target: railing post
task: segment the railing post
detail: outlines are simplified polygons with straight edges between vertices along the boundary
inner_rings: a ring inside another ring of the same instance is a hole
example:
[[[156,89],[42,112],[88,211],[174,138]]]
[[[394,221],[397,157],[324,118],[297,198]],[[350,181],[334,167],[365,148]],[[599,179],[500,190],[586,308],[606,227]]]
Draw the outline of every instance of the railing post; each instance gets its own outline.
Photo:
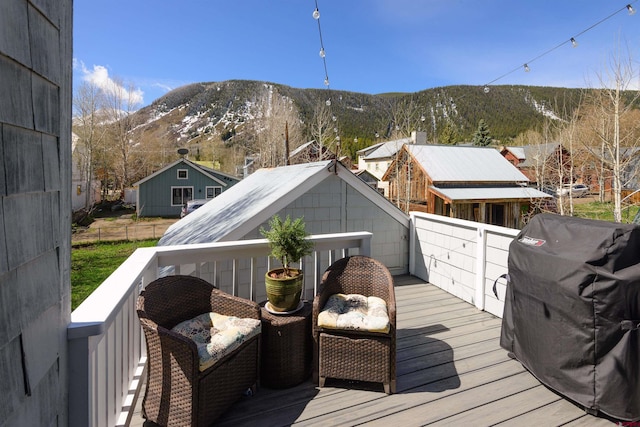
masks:
[[[478,225],[477,231],[476,254],[476,265],[475,288],[475,305],[479,310],[484,310],[485,306],[485,292],[484,294],[485,282],[486,256],[486,249],[487,241],[486,230],[482,225]]]
[[[69,380],[69,397],[68,401],[69,411],[69,427],[83,427],[91,425],[91,414],[92,412],[90,399],[89,350],[89,337],[81,338],[69,340],[68,345],[69,356],[68,360]]]
[[[360,243],[359,253],[362,255],[367,256],[371,256],[371,237],[369,236],[370,237],[361,239],[361,245]]]

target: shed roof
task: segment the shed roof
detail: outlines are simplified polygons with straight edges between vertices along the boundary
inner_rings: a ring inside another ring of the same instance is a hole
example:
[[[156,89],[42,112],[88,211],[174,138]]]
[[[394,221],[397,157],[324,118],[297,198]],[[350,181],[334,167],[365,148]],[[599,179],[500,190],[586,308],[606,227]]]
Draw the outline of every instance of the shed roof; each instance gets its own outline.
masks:
[[[460,146],[438,145],[406,145],[413,158],[418,162],[434,183],[443,182],[486,183],[505,183],[528,182],[528,178],[508,161],[495,148]]]
[[[517,186],[511,187],[470,187],[444,188],[432,186],[431,189],[448,199],[454,201],[466,200],[470,201],[475,200],[492,200],[515,199],[527,199],[551,198],[553,197],[534,188]]]
[[[260,169],[171,226],[159,241],[159,245],[202,243],[242,239],[248,233],[267,221],[274,215],[326,179],[335,174],[400,222],[407,222],[408,218],[390,202],[340,163],[331,160],[326,161]]]

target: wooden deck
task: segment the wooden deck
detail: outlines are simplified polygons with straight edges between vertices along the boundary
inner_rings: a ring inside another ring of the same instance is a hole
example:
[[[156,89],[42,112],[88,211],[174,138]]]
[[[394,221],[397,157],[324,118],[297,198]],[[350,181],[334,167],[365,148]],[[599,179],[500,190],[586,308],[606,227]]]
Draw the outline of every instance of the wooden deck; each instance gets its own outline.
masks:
[[[456,426],[468,425],[479,426],[612,426],[613,422],[587,414],[580,408],[543,386],[516,361],[509,358],[506,351],[499,346],[501,320],[470,305],[431,285],[409,276],[396,277],[397,321],[398,334],[397,351],[397,393],[389,396],[383,393],[381,385],[341,382],[327,379],[326,387],[319,389],[310,380],[298,386],[284,390],[260,389],[256,395],[239,400],[216,424],[223,426],[353,426],[358,425],[396,427],[431,425]],[[151,427],[152,423],[144,423],[138,407],[131,425]]]

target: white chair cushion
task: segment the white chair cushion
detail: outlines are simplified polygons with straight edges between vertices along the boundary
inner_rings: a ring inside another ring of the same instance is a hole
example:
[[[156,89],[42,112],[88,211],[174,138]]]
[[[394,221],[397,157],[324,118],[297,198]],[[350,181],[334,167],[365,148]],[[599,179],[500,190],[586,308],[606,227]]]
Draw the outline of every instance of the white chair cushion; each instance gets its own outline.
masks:
[[[243,343],[261,332],[261,322],[257,319],[227,316],[212,312],[202,314],[194,318],[181,322],[171,330],[195,341],[198,350],[199,360],[199,370],[203,371],[212,366],[226,355],[231,353]]]
[[[390,325],[386,303],[382,298],[372,296],[368,297],[357,294],[334,294],[329,297],[324,307],[318,316],[318,326],[324,328],[332,329],[353,330],[388,333],[390,329]]]

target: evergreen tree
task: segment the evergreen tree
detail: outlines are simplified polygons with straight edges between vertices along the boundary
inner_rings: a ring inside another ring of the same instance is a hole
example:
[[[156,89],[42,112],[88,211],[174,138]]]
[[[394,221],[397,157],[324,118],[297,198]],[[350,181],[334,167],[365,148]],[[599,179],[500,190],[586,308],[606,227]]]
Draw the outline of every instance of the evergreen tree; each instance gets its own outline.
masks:
[[[478,128],[474,134],[472,141],[474,146],[489,146],[492,142],[492,138],[490,135],[489,129],[484,119],[480,119],[478,124]]]
[[[459,140],[459,135],[454,125],[450,121],[446,121],[445,125],[440,134],[439,139],[440,144],[449,145],[456,145]]]

